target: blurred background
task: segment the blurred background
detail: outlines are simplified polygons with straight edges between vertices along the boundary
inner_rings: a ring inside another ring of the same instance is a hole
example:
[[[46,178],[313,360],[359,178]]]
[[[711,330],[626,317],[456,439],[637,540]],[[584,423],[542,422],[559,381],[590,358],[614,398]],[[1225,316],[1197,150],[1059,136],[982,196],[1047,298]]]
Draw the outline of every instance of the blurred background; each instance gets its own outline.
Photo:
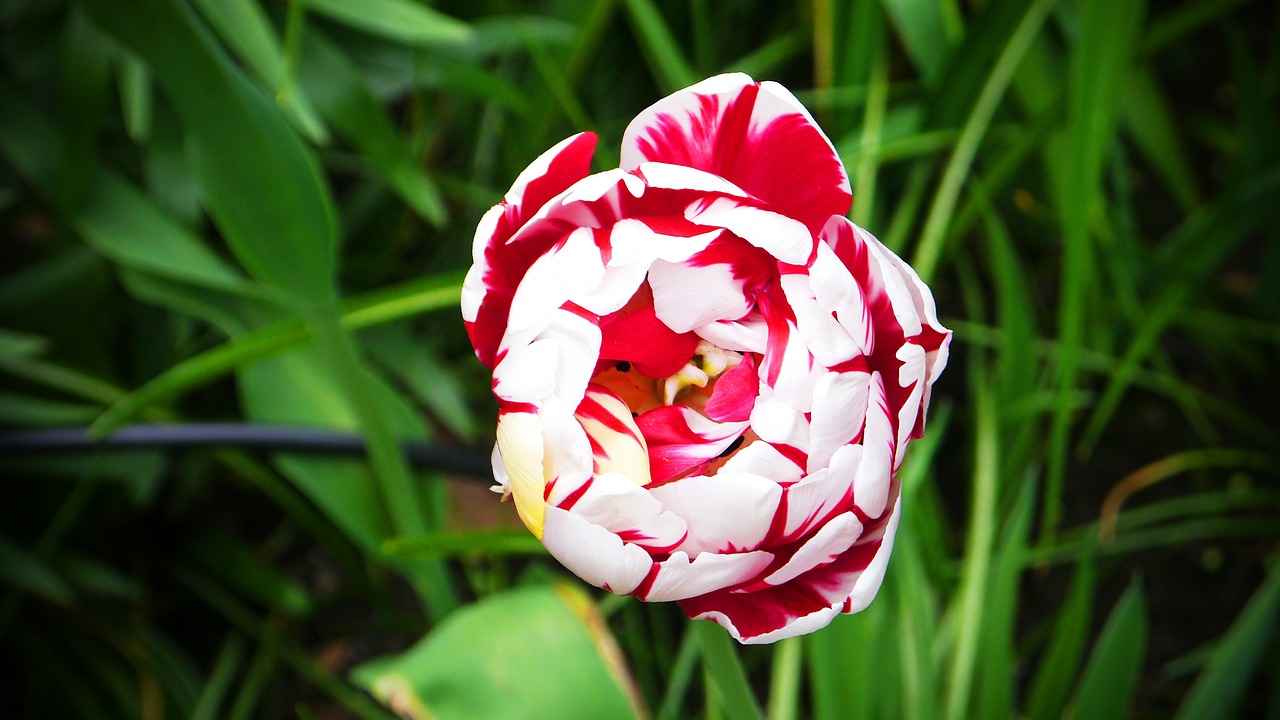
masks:
[[[792,4],[751,0],[470,0],[3,0],[0,4],[0,425],[0,693],[9,718],[657,718],[1280,718],[1280,412],[1280,15],[1273,3],[1232,0],[816,0]],[[933,288],[944,324],[955,331],[950,367],[935,389],[928,437],[913,444],[902,473],[904,516],[886,582],[871,608],[808,637],[743,649],[692,628],[678,608],[604,595],[561,570],[485,487],[495,412],[486,371],[471,355],[456,305],[476,221],[538,153],[580,129],[599,133],[596,169],[613,167],[628,119],[668,92],[731,69],[784,83],[807,105],[842,155],[856,193],[851,217],[912,263]],[[128,450],[33,450],[62,427],[74,438],[135,435]],[[263,425],[312,428],[301,444],[263,435]],[[331,453],[348,436],[365,438],[370,458]],[[428,442],[435,455],[409,462],[398,441]],[[236,443],[177,448],[217,432]]]

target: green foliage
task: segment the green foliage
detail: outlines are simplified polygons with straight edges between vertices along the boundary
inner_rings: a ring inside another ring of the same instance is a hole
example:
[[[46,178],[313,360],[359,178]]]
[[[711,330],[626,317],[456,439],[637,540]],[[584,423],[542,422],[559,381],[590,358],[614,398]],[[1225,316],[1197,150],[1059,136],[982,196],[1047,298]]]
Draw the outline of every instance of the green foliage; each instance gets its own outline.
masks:
[[[0,422],[6,428],[78,426],[101,438],[129,422],[189,420],[280,422],[362,432],[369,461],[222,450],[0,456],[0,656],[6,705],[18,717],[392,717],[392,710],[443,717],[851,718],[1255,717],[1275,710],[1280,595],[1275,354],[1280,344],[1280,14],[1261,0],[1184,0],[1176,4],[1091,0],[817,0],[807,3],[562,0],[529,3],[396,0],[18,0],[0,4]],[[783,82],[807,104],[844,159],[855,189],[853,216],[911,262],[933,286],[944,324],[956,330],[950,369],[935,391],[929,430],[901,468],[903,516],[883,590],[872,606],[813,635],[766,648],[738,648],[715,625],[688,622],[678,610],[581,590],[485,489],[407,466],[398,442],[429,439],[486,455],[492,445],[490,380],[473,358],[455,311],[476,221],[534,156],[578,129],[601,134],[597,166],[613,165],[627,120],[662,94],[729,69]]]

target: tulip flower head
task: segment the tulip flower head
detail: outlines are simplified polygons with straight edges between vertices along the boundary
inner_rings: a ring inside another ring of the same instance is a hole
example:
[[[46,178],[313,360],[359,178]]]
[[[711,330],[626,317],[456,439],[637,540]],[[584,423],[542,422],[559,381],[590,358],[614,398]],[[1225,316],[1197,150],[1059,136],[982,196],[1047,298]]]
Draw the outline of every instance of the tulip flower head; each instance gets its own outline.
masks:
[[[950,334],[937,320],[932,294],[909,266],[846,217],[852,203],[849,179],[831,143],[793,95],[777,84],[732,74],[713,77],[657,102],[632,121],[623,138],[620,168],[592,174],[589,168],[597,137],[587,132],[565,139],[533,162],[480,222],[462,298],[463,319],[479,359],[490,368],[499,409],[494,474],[525,525],[570,570],[595,586],[648,601],[677,601],[690,617],[714,619],[741,642],[769,642],[819,629],[836,615],[865,609],[881,585],[900,515],[898,469],[909,441],[923,433],[931,387],[946,364]]]

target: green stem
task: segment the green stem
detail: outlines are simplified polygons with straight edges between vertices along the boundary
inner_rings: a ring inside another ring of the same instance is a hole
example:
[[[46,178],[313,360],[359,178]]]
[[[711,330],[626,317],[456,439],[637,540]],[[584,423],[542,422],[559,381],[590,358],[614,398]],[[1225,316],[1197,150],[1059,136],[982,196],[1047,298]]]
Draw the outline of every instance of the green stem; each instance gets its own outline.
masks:
[[[751,691],[745,671],[729,636],[720,626],[708,621],[694,621],[702,651],[704,669],[713,688],[719,697],[728,717],[738,720],[763,720],[763,716]]]

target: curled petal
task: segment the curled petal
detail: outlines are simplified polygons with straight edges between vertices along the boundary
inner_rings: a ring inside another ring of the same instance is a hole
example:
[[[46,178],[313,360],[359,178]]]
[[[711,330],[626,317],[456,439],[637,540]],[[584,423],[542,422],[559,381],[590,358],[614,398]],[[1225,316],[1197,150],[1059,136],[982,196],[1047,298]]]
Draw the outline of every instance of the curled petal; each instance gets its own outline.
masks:
[[[648,444],[651,471],[654,483],[660,484],[682,475],[711,461],[725,452],[747,427],[747,422],[732,422],[718,423],[707,418],[689,407],[673,405],[651,410],[637,417],[637,423]]]
[[[848,177],[832,145],[800,103],[784,87],[772,82],[756,83],[741,73],[713,77],[659,101],[636,117],[628,127],[623,137],[622,168],[634,168],[647,161],[658,161],[703,170],[723,178],[768,203],[784,215],[801,220],[815,235],[830,216],[847,214],[852,198]]]

